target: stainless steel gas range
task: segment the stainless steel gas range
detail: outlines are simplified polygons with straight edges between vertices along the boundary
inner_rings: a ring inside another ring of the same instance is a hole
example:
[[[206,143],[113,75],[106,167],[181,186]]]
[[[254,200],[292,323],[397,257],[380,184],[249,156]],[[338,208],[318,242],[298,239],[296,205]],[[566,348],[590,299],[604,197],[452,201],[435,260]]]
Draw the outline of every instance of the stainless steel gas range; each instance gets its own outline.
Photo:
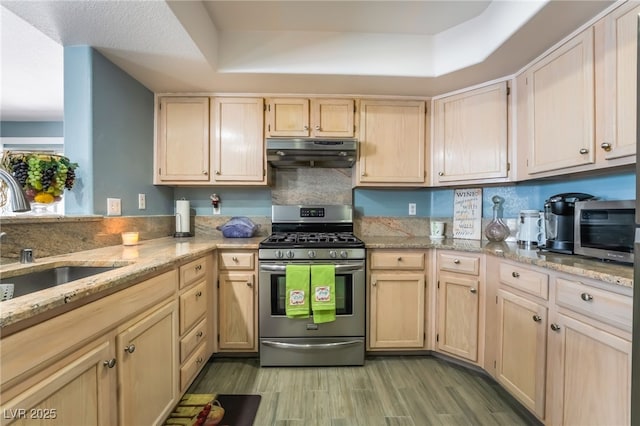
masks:
[[[365,244],[353,234],[352,207],[343,205],[325,206],[284,206],[272,206],[272,234],[259,244],[259,322],[260,366],[364,365],[365,343]],[[288,318],[285,312],[286,290],[285,272],[287,264],[335,264],[335,285],[336,321],[318,324],[314,323],[313,318]]]

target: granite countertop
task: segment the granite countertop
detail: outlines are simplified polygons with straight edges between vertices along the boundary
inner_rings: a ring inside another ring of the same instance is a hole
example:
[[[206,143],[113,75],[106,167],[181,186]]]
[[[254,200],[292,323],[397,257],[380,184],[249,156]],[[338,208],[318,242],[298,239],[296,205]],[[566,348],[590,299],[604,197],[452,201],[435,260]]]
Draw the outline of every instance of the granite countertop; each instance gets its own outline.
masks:
[[[0,264],[0,274],[3,279],[29,271],[36,271],[58,266],[118,266],[116,269],[6,301],[0,303],[0,330],[22,321],[53,311],[67,309],[71,306],[82,304],[81,299],[88,298],[93,300],[173,268],[179,264],[195,259],[215,249],[256,249],[264,236],[244,239],[231,239],[207,236],[175,239],[170,237],[151,240],[145,240],[134,246],[118,245],[38,259],[32,264],[6,263]],[[633,267],[619,264],[608,263],[582,257],[549,253],[519,248],[515,243],[488,243],[475,240],[457,240],[451,239],[433,240],[428,237],[362,237],[368,249],[440,249],[484,253],[554,270],[573,274],[631,288],[633,284]]]
[[[0,329],[51,310],[64,308],[68,304],[77,302],[81,299],[125,288],[130,285],[173,268],[178,264],[197,258],[214,249],[257,249],[259,243],[264,237],[240,239],[228,239],[221,237],[210,237],[174,238],[169,237],[142,241],[134,246],[119,245],[49,257],[35,260],[33,264],[5,263],[0,268],[0,275],[5,279],[26,272],[32,272],[59,266],[118,266],[116,269],[22,296],[6,301],[0,302]]]
[[[572,274],[630,288],[633,288],[633,266],[614,262],[608,262],[576,255],[569,255],[547,252],[536,249],[528,249],[522,248],[516,243],[493,243],[485,241],[452,239],[433,240],[428,237],[365,237],[366,248],[422,249],[431,248],[482,253],[498,256],[523,263]]]

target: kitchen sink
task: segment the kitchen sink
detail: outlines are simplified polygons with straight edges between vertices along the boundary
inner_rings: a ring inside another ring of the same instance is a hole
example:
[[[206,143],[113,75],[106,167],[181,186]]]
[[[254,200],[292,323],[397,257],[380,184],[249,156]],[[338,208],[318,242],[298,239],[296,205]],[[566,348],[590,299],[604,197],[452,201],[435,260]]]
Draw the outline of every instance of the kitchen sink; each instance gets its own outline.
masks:
[[[17,297],[73,281],[116,269],[121,266],[61,266],[43,270],[30,272],[16,276],[0,279],[0,300],[5,300]],[[12,287],[5,284],[13,284],[13,289]]]

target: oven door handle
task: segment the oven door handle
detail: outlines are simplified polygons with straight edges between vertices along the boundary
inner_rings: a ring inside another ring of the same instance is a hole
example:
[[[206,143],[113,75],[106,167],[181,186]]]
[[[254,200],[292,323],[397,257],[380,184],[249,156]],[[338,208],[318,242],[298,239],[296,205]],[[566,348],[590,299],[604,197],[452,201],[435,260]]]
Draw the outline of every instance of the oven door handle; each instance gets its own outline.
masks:
[[[326,350],[339,348],[344,347],[359,345],[363,344],[365,342],[362,340],[356,340],[340,342],[336,342],[319,344],[299,344],[280,342],[271,341],[263,340],[261,343],[268,346],[285,349],[317,350]]]
[[[363,264],[336,264],[335,267],[336,272],[340,272],[357,271],[363,270],[364,266]],[[278,265],[270,264],[263,264],[259,266],[261,271],[276,272],[285,272],[286,268],[286,265],[276,264]]]

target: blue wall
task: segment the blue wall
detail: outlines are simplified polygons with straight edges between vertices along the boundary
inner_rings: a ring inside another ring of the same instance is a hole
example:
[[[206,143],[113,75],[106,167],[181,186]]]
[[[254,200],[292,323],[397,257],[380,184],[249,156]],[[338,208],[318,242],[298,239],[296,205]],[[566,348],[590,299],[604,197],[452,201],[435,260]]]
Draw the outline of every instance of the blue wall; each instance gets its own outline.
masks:
[[[176,187],[174,193],[175,199],[185,199],[190,200],[190,205],[197,215],[205,216],[209,216],[213,214],[213,207],[209,197],[215,192],[221,200],[220,207],[220,214],[226,216],[271,216],[272,197],[270,188],[230,188],[218,187],[196,188],[188,188]]]
[[[153,176],[154,94],[95,50],[87,46],[76,46],[64,48],[65,82],[65,154],[73,161],[79,163],[79,185],[72,190],[66,206],[68,214],[93,214],[106,215],[106,198],[120,198],[122,202],[122,216],[141,215],[173,214],[173,188],[152,185]],[[138,193],[146,193],[146,210],[138,210]]]
[[[635,199],[635,172],[618,172],[610,175],[584,178],[572,178],[565,176],[554,180],[534,181],[505,186],[493,186],[483,188],[483,217],[492,217],[492,204],[491,199],[495,194],[505,198],[504,209],[504,217],[516,217],[521,209],[537,209],[542,210],[545,200],[552,195],[567,192],[584,192],[606,200],[614,200]],[[408,216],[408,202],[416,203],[418,217],[453,217],[453,189],[355,189],[353,198],[355,211],[364,216],[390,216],[399,217]]]
[[[32,121],[2,121],[0,124],[0,137],[63,137],[63,122],[55,121],[40,121],[36,122]]]

